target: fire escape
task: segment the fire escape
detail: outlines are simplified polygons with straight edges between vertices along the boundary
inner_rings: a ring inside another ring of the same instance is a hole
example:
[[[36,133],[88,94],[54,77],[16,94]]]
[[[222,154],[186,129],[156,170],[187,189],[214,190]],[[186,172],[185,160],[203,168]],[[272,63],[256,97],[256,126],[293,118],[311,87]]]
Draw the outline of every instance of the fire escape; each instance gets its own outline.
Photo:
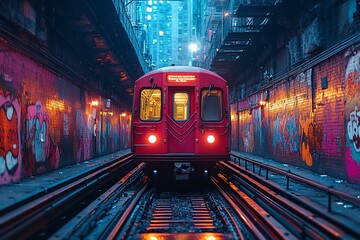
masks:
[[[210,32],[211,36],[208,36],[209,41],[203,64],[203,67],[212,70],[225,78],[236,62],[240,62],[243,57],[247,55],[247,52],[252,45],[253,47],[255,43],[268,26],[277,9],[280,5],[282,1],[280,0],[230,0],[228,6],[221,8],[222,9],[217,8],[211,19]],[[220,6],[223,1],[214,1],[214,5]]]

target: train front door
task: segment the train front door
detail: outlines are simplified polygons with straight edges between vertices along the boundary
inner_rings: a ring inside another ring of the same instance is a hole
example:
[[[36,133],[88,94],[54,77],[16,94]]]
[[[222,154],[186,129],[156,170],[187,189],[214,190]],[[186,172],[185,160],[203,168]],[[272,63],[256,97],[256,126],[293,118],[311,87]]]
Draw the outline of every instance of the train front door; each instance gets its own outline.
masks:
[[[165,116],[167,124],[168,138],[168,149],[169,153],[194,153],[195,149],[195,135],[196,119],[195,106],[194,87],[183,87],[175,86],[177,87],[168,86],[168,104]]]

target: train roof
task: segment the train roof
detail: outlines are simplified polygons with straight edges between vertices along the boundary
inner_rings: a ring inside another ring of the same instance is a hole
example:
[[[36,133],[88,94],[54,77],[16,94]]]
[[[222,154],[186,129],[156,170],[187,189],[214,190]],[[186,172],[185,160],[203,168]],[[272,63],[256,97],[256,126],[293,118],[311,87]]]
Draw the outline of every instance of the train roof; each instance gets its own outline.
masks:
[[[139,79],[143,78],[147,76],[159,73],[166,73],[177,72],[177,73],[181,72],[185,72],[190,73],[188,72],[199,73],[204,73],[210,75],[212,75],[217,78],[221,78],[222,80],[227,81],[217,74],[209,70],[203,68],[191,66],[166,66],[168,67],[164,67],[153,70],[147,73],[140,78]]]

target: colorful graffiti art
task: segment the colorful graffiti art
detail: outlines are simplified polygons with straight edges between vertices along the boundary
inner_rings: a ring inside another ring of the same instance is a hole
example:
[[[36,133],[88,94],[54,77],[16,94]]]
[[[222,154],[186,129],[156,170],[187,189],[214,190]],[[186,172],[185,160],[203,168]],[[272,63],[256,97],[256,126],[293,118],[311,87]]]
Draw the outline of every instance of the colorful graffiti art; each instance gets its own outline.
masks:
[[[301,118],[299,119],[300,131],[301,140],[300,145],[300,151],[302,159],[306,164],[308,166],[312,166],[313,162],[313,158],[311,154],[310,142],[310,138],[309,134],[310,130],[311,122],[310,118],[304,117],[306,118]]]
[[[35,105],[29,105],[27,108],[26,131],[25,144],[26,142],[26,148],[28,155],[28,159],[24,162],[25,166],[25,176],[31,176],[34,174],[39,174],[51,169],[55,169],[58,167],[59,159],[59,152],[57,146],[51,145],[51,140],[49,134],[49,123],[50,119],[49,114],[44,109],[41,103],[38,100]]]
[[[274,152],[279,153],[279,152],[283,153],[283,156],[289,157],[293,154],[296,154],[299,150],[299,144],[300,146],[299,139],[298,128],[296,122],[296,118],[295,114],[292,114],[288,112],[278,112],[275,120],[272,124],[273,134],[272,142],[272,146],[274,150]]]
[[[348,59],[347,66],[345,72],[345,87],[346,103],[345,107],[346,129],[346,146],[345,153],[347,170],[348,176],[351,181],[360,183],[360,113],[359,109],[360,103],[360,72],[359,74],[360,66],[360,47],[355,48],[345,54]]]
[[[360,111],[358,110],[358,106],[355,106],[355,110],[354,111],[350,113],[350,119],[348,122],[347,128],[348,138],[353,144],[353,146],[356,152],[360,152]]]
[[[16,182],[20,181],[21,175],[21,152],[20,129],[20,120],[21,116],[18,92],[12,85],[12,78],[5,74],[0,74],[0,144],[0,185],[11,182]]]

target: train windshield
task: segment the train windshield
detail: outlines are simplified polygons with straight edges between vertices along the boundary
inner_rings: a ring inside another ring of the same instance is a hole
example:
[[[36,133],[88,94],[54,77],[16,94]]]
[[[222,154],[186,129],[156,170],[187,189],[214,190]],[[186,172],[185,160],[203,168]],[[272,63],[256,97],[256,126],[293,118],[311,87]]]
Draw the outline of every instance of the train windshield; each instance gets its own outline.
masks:
[[[177,121],[184,121],[188,119],[189,117],[189,94],[186,92],[176,92],[173,96],[173,119]]]
[[[212,91],[210,86],[209,89],[203,89],[201,92],[201,119],[205,121],[220,121],[222,118],[222,105],[223,107],[222,100],[222,91],[218,89],[212,89]]]
[[[156,89],[152,88],[150,89],[143,89],[141,90],[140,109],[140,119],[144,121],[159,121],[161,117],[161,93],[160,89]]]

